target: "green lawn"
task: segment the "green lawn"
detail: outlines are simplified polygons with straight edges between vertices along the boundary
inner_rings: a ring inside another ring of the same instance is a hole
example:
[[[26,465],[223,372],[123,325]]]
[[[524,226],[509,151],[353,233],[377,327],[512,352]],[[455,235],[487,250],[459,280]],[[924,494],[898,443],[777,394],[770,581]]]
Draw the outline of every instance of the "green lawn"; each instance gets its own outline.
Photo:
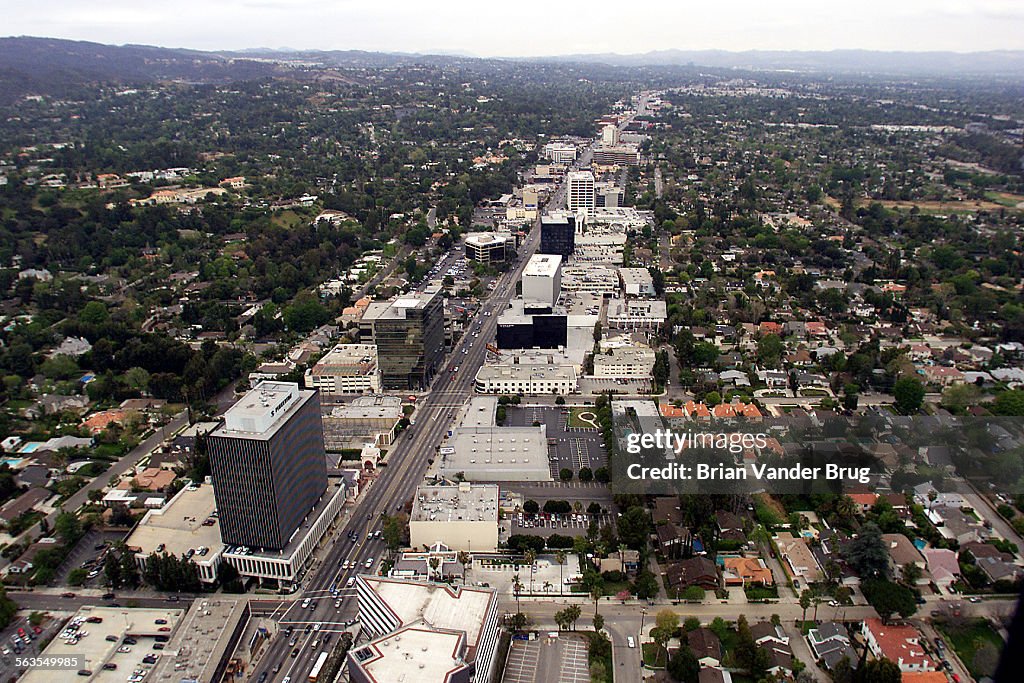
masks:
[[[957,627],[949,623],[936,623],[936,625],[953,647],[961,660],[968,668],[975,678],[992,674],[992,671],[977,671],[974,660],[976,652],[984,643],[990,643],[995,647],[997,652],[1001,653],[1004,646],[1002,639],[985,619],[965,620],[963,626]]]
[[[594,424],[580,418],[580,415],[584,415],[592,420],[596,423],[596,413],[592,408],[586,407],[572,407],[570,410],[567,426],[571,428],[584,429],[595,429]]]
[[[643,659],[644,665],[650,668],[664,668],[667,663],[667,654],[663,651],[657,643],[651,642],[645,642],[642,647],[643,651]]]

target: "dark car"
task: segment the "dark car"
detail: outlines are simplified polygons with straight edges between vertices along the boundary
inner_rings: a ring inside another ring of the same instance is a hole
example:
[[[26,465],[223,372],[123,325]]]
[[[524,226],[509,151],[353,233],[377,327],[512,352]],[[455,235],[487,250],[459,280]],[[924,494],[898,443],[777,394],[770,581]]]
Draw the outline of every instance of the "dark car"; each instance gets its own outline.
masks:
[[[111,600],[115,598],[115,594],[113,592],[109,592],[102,595],[102,599],[107,600]]]
[[[117,668],[117,664],[113,662],[108,662],[103,665],[103,669],[106,670],[116,670]]]

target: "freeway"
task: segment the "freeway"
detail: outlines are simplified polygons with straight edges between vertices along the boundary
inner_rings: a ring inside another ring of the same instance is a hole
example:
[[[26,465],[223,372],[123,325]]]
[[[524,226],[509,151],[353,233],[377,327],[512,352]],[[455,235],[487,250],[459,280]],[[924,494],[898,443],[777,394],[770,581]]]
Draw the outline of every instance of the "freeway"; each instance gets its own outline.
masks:
[[[332,642],[358,616],[354,590],[346,588],[349,578],[376,567],[385,551],[384,541],[372,535],[381,528],[381,517],[396,510],[412,499],[416,486],[421,483],[429,463],[445,436],[455,414],[473,392],[475,370],[483,364],[487,352],[485,346],[495,335],[498,315],[506,308],[527,261],[539,244],[539,221],[521,245],[519,266],[501,276],[492,294],[482,305],[477,317],[453,349],[451,358],[434,379],[429,391],[418,404],[413,425],[403,432],[376,480],[360,497],[347,519],[325,539],[324,546],[303,584],[303,597],[311,598],[310,607],[303,608],[298,600],[287,603],[278,614],[281,627],[294,626],[293,642],[282,632],[275,636],[251,673],[254,678],[268,671],[268,681],[279,681],[287,677],[292,681],[304,680],[312,666],[324,639],[316,634],[332,633]],[[564,184],[551,199],[552,206],[564,201]],[[346,534],[351,531],[357,533],[357,542],[351,542]],[[354,568],[342,569],[344,562],[355,562]],[[450,373],[447,368],[457,364],[460,372]],[[334,607],[339,596],[342,603]]]

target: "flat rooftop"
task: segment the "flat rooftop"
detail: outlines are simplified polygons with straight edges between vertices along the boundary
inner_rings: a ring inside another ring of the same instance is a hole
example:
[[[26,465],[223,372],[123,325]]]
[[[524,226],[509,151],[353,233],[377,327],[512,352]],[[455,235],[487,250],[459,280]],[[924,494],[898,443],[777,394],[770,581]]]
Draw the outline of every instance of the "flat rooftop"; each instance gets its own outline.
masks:
[[[528,277],[554,277],[557,273],[562,261],[561,255],[539,254],[533,254],[524,269],[523,276]]]
[[[469,429],[457,428],[440,450],[439,472],[445,477],[454,477],[456,473],[463,472],[465,477],[472,481],[550,481],[551,477],[548,465],[546,431],[544,424],[536,427],[482,427]]]
[[[577,376],[575,366],[567,362],[561,365],[525,364],[521,361],[517,363],[499,363],[482,366],[475,377],[479,381],[492,381],[504,379],[511,380],[574,380]]]
[[[649,270],[645,268],[619,268],[619,274],[625,284],[649,284],[653,283],[653,278]]]
[[[148,511],[125,543],[147,557],[163,544],[163,550],[169,554],[179,556],[193,549],[205,546],[211,550],[205,555],[192,557],[196,563],[215,558],[223,547],[220,534],[219,520],[212,515],[216,508],[213,486],[209,484],[200,484],[193,490],[186,486],[162,508]],[[210,519],[214,524],[203,525]]]
[[[448,676],[466,666],[459,655],[460,645],[465,637],[459,632],[433,630],[423,627],[408,627],[377,639],[361,647],[353,647],[348,661],[363,670],[371,681],[382,683],[442,682],[448,680]]]
[[[185,679],[193,679],[199,681],[211,681],[218,665],[232,645],[231,640],[235,629],[247,610],[247,600],[219,599],[215,595],[194,601],[172,636],[156,666],[154,676],[147,677],[146,681],[171,681],[175,683]],[[124,673],[123,673],[117,680],[124,681]]]
[[[379,595],[403,625],[424,623],[432,628],[466,632],[468,647],[475,649],[491,602],[496,600],[496,595],[492,590],[472,587],[455,587],[427,582],[402,580],[362,575],[360,577],[368,587]]]
[[[495,485],[485,484],[464,485],[458,486],[421,486],[416,489],[410,522],[423,521],[460,522],[467,521],[497,521],[498,511],[499,487]]]
[[[377,366],[377,347],[372,344],[339,344],[334,347],[315,364],[311,371],[313,375],[328,375],[332,374],[361,375],[371,374]]]
[[[397,320],[406,319],[409,310],[426,308],[437,295],[439,290],[432,287],[424,292],[411,292],[391,301],[385,302],[371,302],[363,315],[362,321],[368,321],[386,319],[392,319]]]
[[[69,624],[80,620],[78,631],[88,633],[73,645],[57,635],[39,656],[48,657],[77,656],[82,659],[82,667],[95,673],[89,680],[103,683],[122,682],[136,668],[150,669],[154,665],[143,665],[142,660],[145,655],[152,654],[162,657],[168,650],[152,650],[156,635],[172,636],[184,613],[183,609],[85,607],[76,612]],[[31,683],[51,683],[58,680],[75,679],[74,672],[38,669],[29,669],[20,681]],[[134,636],[139,642],[128,647],[129,652],[117,652],[125,636]],[[116,664],[117,670],[103,671],[103,665],[109,662]],[[89,616],[103,619],[100,623],[84,622]],[[107,636],[114,636],[114,641],[108,641]],[[166,624],[156,624],[160,619]]]
[[[359,397],[346,404],[332,408],[330,414],[331,418],[356,420],[363,419],[401,419],[403,412],[401,400],[398,396],[374,395]]]
[[[250,390],[225,412],[225,423],[211,434],[215,436],[235,438],[262,439],[270,438],[315,392],[311,390],[301,390],[297,383],[263,381]]]
[[[466,243],[481,246],[485,246],[497,243],[504,243],[512,240],[511,235],[502,233],[488,232],[477,232],[468,234],[465,239]]]

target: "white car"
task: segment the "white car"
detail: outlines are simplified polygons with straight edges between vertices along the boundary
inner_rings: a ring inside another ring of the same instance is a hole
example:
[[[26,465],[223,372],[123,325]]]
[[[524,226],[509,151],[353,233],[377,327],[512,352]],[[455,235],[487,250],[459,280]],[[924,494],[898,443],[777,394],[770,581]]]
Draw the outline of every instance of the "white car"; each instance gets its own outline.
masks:
[[[635,641],[633,637],[628,635],[627,640],[627,644],[629,648],[635,648]]]
[[[371,569],[373,565],[374,559],[375,558],[371,557],[366,560],[365,565],[364,565],[366,569]]]
[[[311,602],[310,598],[306,598],[302,601],[301,606],[303,608],[308,608]]]

